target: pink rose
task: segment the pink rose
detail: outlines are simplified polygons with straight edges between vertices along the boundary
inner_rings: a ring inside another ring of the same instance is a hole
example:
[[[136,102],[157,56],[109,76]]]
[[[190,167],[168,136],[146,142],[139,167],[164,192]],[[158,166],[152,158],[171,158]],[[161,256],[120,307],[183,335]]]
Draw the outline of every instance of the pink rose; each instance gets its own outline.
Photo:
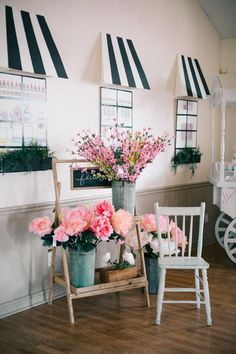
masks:
[[[52,228],[51,227],[53,222],[51,221],[49,217],[46,216],[41,218],[36,218],[30,223],[28,228],[29,232],[32,232],[41,236],[45,236],[47,234],[51,233]]]
[[[120,236],[124,236],[127,234],[133,223],[133,216],[127,211],[123,209],[120,209],[117,211],[112,215],[111,222],[116,233],[122,235]]]
[[[143,229],[147,232],[153,232],[157,231],[157,229],[156,218],[154,214],[146,214],[142,216],[141,219],[140,225],[142,229]],[[162,216],[161,214],[160,219],[160,227],[161,233],[166,233],[168,232],[168,228],[169,220],[167,216]]]
[[[104,241],[108,240],[109,237],[113,231],[112,225],[107,217],[96,217],[91,227],[92,231],[94,232],[96,237],[101,240]]]
[[[141,228],[147,232],[153,232],[157,230],[156,221],[155,215],[153,214],[146,214],[141,217],[140,226]]]
[[[108,217],[110,219],[113,214],[115,211],[114,206],[108,201],[104,200],[104,201],[97,203],[94,209],[96,215],[98,216],[100,215]]]
[[[94,219],[94,213],[93,208],[79,207],[75,209],[78,209],[77,212],[86,223],[86,228],[84,229],[88,229],[92,223]]]
[[[175,243],[175,234],[176,232],[177,240],[178,247],[182,247],[183,241],[186,246],[188,244],[187,239],[187,238],[184,234],[183,236],[183,232],[177,225],[177,229],[175,224],[172,220],[170,223],[170,228],[171,238]]]
[[[54,234],[55,234],[55,238],[57,241],[64,242],[68,241],[69,238],[63,225],[60,225],[59,227],[55,229]]]
[[[160,229],[161,233],[167,233],[168,231],[169,224],[169,220],[168,216],[164,216],[160,215]]]
[[[64,226],[67,233],[67,234],[72,236],[82,232],[89,228],[92,222],[94,217],[92,212],[90,209],[83,207],[78,207],[76,208],[71,208],[73,209],[68,208],[64,209],[63,226]]]

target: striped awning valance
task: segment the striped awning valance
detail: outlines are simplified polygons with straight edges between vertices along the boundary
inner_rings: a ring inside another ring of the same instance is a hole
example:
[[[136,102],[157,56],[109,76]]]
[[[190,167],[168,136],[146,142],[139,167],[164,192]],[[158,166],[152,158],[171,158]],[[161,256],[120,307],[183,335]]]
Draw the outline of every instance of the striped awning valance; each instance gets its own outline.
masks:
[[[0,68],[5,69],[11,69],[28,73],[49,76],[57,76],[63,78],[68,78],[59,53],[52,36],[44,16],[31,14],[25,11],[21,11],[11,7],[0,4]]]
[[[176,90],[175,94],[179,97],[184,97],[188,96],[197,98],[206,99],[210,93],[205,79],[200,66],[198,60],[193,58],[182,55],[178,55],[178,60],[176,80]]]
[[[150,89],[145,73],[134,46],[132,40],[128,39],[124,39],[120,37],[113,36],[109,34],[102,33],[102,79],[105,84],[119,85],[127,87]]]

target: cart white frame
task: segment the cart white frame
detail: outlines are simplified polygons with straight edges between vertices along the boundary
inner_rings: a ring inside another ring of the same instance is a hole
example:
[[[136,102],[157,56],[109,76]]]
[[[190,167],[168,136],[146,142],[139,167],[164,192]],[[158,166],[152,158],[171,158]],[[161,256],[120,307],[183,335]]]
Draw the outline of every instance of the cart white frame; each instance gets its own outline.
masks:
[[[215,232],[217,240],[222,247],[224,247],[231,260],[236,263],[236,170],[226,171],[225,156],[225,130],[226,110],[228,106],[236,106],[236,75],[218,75],[213,78],[213,87],[210,99],[211,121],[211,175],[208,180],[213,184],[213,204],[217,205],[222,212],[217,219],[215,227]],[[221,113],[220,142],[220,161],[215,162],[215,109],[220,105]],[[226,77],[229,83],[229,87],[223,87],[221,83]]]

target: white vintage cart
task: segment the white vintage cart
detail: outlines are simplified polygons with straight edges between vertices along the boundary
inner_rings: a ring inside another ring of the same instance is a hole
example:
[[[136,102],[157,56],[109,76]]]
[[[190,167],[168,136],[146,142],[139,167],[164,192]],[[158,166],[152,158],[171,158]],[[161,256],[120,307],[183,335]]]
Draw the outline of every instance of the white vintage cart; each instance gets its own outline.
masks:
[[[213,204],[217,205],[221,211],[221,213],[216,221],[215,232],[217,240],[222,247],[224,247],[230,259],[236,263],[236,158],[235,154],[232,161],[225,161],[225,141],[226,143],[225,123],[227,107],[232,106],[236,106],[236,75],[218,75],[213,78],[213,85],[210,100],[212,126],[211,141],[211,175],[209,179],[213,186]],[[220,106],[221,112],[221,116],[220,137],[215,136],[215,111],[218,106]],[[220,161],[215,161],[215,139],[219,138],[220,148]],[[235,131],[231,133],[235,135],[235,139],[232,145],[236,145],[236,124],[234,127]],[[234,112],[236,121],[236,109]]]

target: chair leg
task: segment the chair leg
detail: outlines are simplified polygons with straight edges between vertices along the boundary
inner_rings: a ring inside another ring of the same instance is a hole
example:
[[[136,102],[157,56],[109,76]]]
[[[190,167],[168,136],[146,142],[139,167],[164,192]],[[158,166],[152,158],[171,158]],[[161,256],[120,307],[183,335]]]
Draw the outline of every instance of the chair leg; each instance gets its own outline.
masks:
[[[210,303],[209,290],[207,274],[207,270],[206,269],[202,269],[203,281],[204,294],[206,310],[207,320],[207,325],[211,326],[212,325],[211,310]]]
[[[199,273],[199,269],[195,269],[195,282],[196,296],[197,308],[200,309],[200,290],[199,292],[200,288]]]
[[[160,326],[161,316],[163,301],[164,293],[165,283],[166,269],[161,268],[160,274],[160,278],[158,291],[157,302],[157,311],[156,324]]]

